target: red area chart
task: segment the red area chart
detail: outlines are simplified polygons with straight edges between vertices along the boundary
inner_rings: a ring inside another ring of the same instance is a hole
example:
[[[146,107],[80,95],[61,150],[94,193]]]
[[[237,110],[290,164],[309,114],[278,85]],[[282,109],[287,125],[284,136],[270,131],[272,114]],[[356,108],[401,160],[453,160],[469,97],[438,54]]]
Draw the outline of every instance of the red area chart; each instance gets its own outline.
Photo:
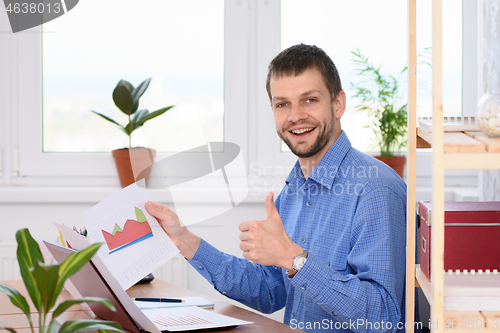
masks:
[[[135,208],[136,216],[137,220],[129,219],[124,223],[123,229],[116,224],[112,233],[102,230],[105,241],[111,253],[118,251],[127,247],[138,243],[153,236],[152,230],[143,213],[139,208]]]

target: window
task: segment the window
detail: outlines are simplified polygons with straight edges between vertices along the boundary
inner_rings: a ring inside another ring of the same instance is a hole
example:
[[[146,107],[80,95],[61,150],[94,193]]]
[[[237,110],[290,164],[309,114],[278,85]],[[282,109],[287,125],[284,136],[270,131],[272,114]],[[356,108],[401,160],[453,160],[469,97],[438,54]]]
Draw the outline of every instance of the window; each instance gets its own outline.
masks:
[[[463,3],[451,0],[443,0],[443,33],[442,37],[443,41],[442,49],[443,57],[443,85],[443,112],[445,116],[460,116],[463,114],[462,107],[462,96],[463,89],[462,85],[463,67],[463,44],[462,46],[463,16],[462,9]],[[417,75],[418,84],[417,91],[417,112],[418,116],[432,116],[432,70],[430,66],[421,66],[420,64]],[[424,0],[417,3],[417,50],[421,50],[432,47],[432,0]],[[471,115],[464,109],[464,115]]]
[[[152,110],[172,104],[177,106],[144,127],[143,134],[134,132],[133,145],[158,145],[160,151],[178,151],[192,147],[201,126],[197,126],[193,114],[199,113],[203,125],[205,140],[225,140],[236,143],[247,153],[247,129],[236,128],[236,124],[247,118],[248,82],[248,27],[241,24],[241,19],[249,16],[249,8],[240,2],[217,0],[188,0],[190,1],[141,2],[139,10],[136,2],[125,3],[121,0],[119,6],[97,3],[81,3],[66,15],[43,26],[7,36],[8,56],[11,70],[4,80],[13,88],[11,108],[18,115],[11,120],[15,129],[12,142],[13,184],[96,186],[117,185],[116,170],[110,153],[97,153],[126,146],[126,136],[106,122],[90,112],[91,108],[117,118],[121,114],[112,103],[111,93],[119,79],[127,79],[136,85],[147,77],[153,77],[151,86],[141,100],[141,106]],[[93,139],[94,132],[110,134]],[[2,13],[2,24],[8,23],[7,16]],[[170,44],[161,38],[170,34]],[[146,39],[145,35],[157,37],[157,40]],[[86,29],[86,25],[94,24],[98,27]],[[42,47],[43,40],[47,43],[45,52]],[[172,126],[174,115],[178,126]],[[158,159],[169,155],[159,153]],[[162,131],[155,137],[150,133]],[[99,14],[95,13],[96,8],[102,9]],[[118,23],[112,16],[120,17]],[[142,25],[139,18],[146,18]],[[162,33],[163,28],[171,31]],[[155,9],[158,14],[150,14]]]
[[[148,77],[153,78],[148,90],[141,100],[140,109],[147,108],[151,111],[170,105],[177,105],[160,117],[146,124],[132,135],[132,146],[148,146],[162,152],[183,150],[195,147],[202,141],[223,141],[224,85],[224,4],[223,0],[143,1],[139,4],[134,1],[112,0],[107,1],[89,0],[78,4],[75,11],[43,25],[43,152],[105,152],[128,146],[128,138],[116,126],[91,113],[91,109],[105,114],[124,124],[128,121],[126,116],[116,108],[111,98],[111,93],[119,80],[124,79],[136,86]]]

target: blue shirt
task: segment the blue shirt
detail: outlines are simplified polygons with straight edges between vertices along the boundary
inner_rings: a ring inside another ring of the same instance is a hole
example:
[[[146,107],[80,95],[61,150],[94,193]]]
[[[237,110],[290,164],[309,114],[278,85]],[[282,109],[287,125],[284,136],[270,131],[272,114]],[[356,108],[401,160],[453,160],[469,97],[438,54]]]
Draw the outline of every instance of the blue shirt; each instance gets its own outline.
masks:
[[[307,332],[340,332],[403,331],[406,236],[406,186],[403,180],[387,165],[353,148],[343,131],[306,180],[297,161],[275,203],[289,237],[309,252],[308,260],[293,278],[289,278],[283,268],[259,265],[246,260],[222,253],[203,240],[191,263],[219,292],[260,311],[270,313],[285,307],[284,323]]]

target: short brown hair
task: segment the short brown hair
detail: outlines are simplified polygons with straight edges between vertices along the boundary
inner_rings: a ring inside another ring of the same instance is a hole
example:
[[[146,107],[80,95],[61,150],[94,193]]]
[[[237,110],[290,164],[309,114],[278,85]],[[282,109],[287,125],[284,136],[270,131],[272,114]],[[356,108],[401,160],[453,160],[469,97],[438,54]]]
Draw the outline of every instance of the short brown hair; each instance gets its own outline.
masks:
[[[299,44],[290,47],[282,51],[273,59],[269,65],[266,83],[266,89],[270,100],[272,100],[270,89],[270,81],[272,76],[276,77],[293,75],[297,76],[307,69],[315,67],[320,71],[325,81],[325,83],[332,96],[332,100],[342,89],[341,81],[336,67],[330,57],[320,48],[314,45]]]

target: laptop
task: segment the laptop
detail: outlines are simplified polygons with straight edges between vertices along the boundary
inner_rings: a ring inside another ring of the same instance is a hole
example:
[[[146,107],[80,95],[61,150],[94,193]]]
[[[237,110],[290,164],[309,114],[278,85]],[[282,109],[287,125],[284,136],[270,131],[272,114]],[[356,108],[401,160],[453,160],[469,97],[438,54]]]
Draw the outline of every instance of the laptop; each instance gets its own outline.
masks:
[[[76,298],[83,297],[101,297],[111,300],[115,306],[116,312],[112,311],[103,305],[96,303],[88,303],[88,305],[95,315],[103,319],[118,322],[125,329],[135,333],[143,333],[148,332],[155,333],[177,331],[185,331],[194,330],[188,327],[184,328],[175,327],[170,330],[160,330],[146,314],[147,310],[142,311],[128,295],[98,256],[94,256],[84,267],[68,279],[74,286],[77,293],[73,291],[72,296]],[[44,240],[44,244],[59,264],[70,254],[75,250],[52,243]],[[207,311],[206,315],[215,316],[220,316],[223,321],[210,328],[222,328],[227,329],[236,327],[239,324],[245,324],[250,323],[237,319],[228,317],[201,309],[197,311]],[[163,314],[168,317],[168,311]]]

